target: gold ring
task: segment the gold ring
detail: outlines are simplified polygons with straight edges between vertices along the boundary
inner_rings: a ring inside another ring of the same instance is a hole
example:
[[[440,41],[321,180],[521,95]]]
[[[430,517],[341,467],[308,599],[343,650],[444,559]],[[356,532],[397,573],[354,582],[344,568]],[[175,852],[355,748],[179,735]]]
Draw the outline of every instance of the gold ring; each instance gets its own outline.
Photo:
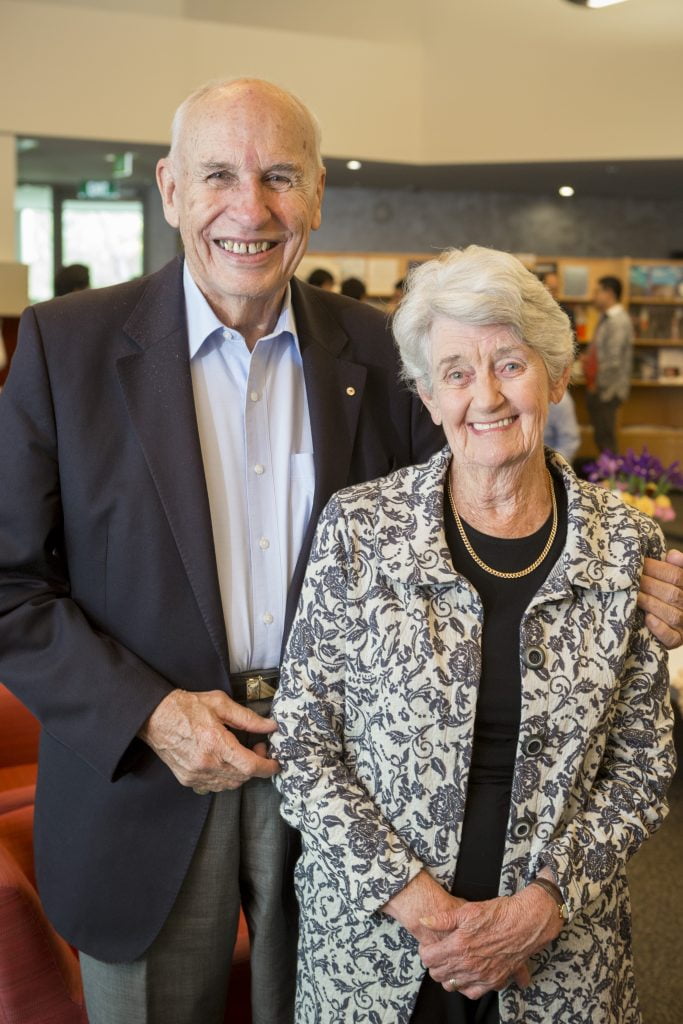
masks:
[[[458,992],[458,984],[454,978],[450,978],[447,983],[450,991],[453,992]]]
[[[198,795],[207,795],[210,791],[209,789],[197,788],[193,788],[193,792],[194,792]]]

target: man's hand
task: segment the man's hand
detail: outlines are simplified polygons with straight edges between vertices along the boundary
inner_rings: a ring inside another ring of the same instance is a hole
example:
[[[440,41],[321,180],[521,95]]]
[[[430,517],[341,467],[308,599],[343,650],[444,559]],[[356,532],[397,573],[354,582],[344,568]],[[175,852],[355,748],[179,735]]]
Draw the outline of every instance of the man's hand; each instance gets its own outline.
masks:
[[[531,981],[526,962],[528,958],[557,936],[562,927],[553,898],[537,886],[529,886],[516,895],[479,902],[466,902],[450,913],[433,915],[422,922],[435,934],[433,939],[421,942],[419,950],[422,961],[429,969],[431,977],[448,990],[453,990],[452,981],[468,999],[479,998],[491,990],[499,991],[513,981],[520,987],[524,987]]]
[[[161,702],[143,725],[138,734],[157,754],[171,770],[181,784],[204,793],[235,789],[252,777],[267,778],[279,772],[278,762],[267,757],[265,743],[258,743],[252,751],[243,746],[226,726],[255,733],[271,734],[276,728],[276,723],[259,715],[237,703],[222,691],[191,692],[176,688]]]
[[[645,622],[649,629],[666,648],[673,649],[683,643],[683,553],[676,550],[669,550],[665,562],[648,558],[644,562],[644,569],[638,597],[638,605],[646,613]]]

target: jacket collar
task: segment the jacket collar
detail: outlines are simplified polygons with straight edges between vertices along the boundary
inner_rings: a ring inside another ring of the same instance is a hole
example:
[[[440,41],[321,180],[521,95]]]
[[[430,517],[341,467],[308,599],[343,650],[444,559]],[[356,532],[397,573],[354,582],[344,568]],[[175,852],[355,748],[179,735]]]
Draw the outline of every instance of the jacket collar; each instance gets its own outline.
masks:
[[[629,588],[638,582],[642,569],[642,537],[643,517],[635,516],[614,493],[579,480],[565,460],[550,450],[546,450],[547,463],[560,473],[567,493],[568,505],[567,537],[564,550],[543,586],[542,593],[559,595],[574,587],[608,592]],[[444,487],[451,456],[448,446],[424,464],[398,471],[378,488],[375,549],[387,577],[409,586],[453,586],[462,578],[454,571],[444,529]]]

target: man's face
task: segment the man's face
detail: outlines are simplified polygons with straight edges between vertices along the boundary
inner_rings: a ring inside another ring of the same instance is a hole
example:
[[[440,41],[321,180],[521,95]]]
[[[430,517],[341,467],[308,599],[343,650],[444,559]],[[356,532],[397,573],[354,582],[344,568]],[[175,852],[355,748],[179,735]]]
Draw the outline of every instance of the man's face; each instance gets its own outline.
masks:
[[[594,306],[601,312],[605,312],[608,308],[615,303],[615,298],[611,290],[605,288],[598,284],[595,288],[593,296],[593,300]]]
[[[223,87],[200,100],[187,113],[174,155],[159,162],[157,176],[167,221],[180,230],[188,266],[196,282],[218,316],[227,323],[247,304],[258,310],[277,311],[288,282],[304,254],[311,230],[320,227],[324,172],[317,163],[313,129],[306,117],[287,96],[263,83],[245,82]]]

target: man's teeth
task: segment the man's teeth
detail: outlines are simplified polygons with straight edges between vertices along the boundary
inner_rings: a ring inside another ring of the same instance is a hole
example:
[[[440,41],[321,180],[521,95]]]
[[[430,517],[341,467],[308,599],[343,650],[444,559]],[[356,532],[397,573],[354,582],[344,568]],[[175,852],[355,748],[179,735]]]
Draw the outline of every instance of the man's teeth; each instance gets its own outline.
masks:
[[[254,254],[264,252],[273,247],[275,243],[270,241],[252,242],[247,243],[235,241],[228,239],[218,239],[218,245],[227,251],[239,254]]]
[[[498,428],[504,427],[514,422],[515,417],[509,417],[494,422],[472,423],[472,427],[478,431],[486,431]]]

